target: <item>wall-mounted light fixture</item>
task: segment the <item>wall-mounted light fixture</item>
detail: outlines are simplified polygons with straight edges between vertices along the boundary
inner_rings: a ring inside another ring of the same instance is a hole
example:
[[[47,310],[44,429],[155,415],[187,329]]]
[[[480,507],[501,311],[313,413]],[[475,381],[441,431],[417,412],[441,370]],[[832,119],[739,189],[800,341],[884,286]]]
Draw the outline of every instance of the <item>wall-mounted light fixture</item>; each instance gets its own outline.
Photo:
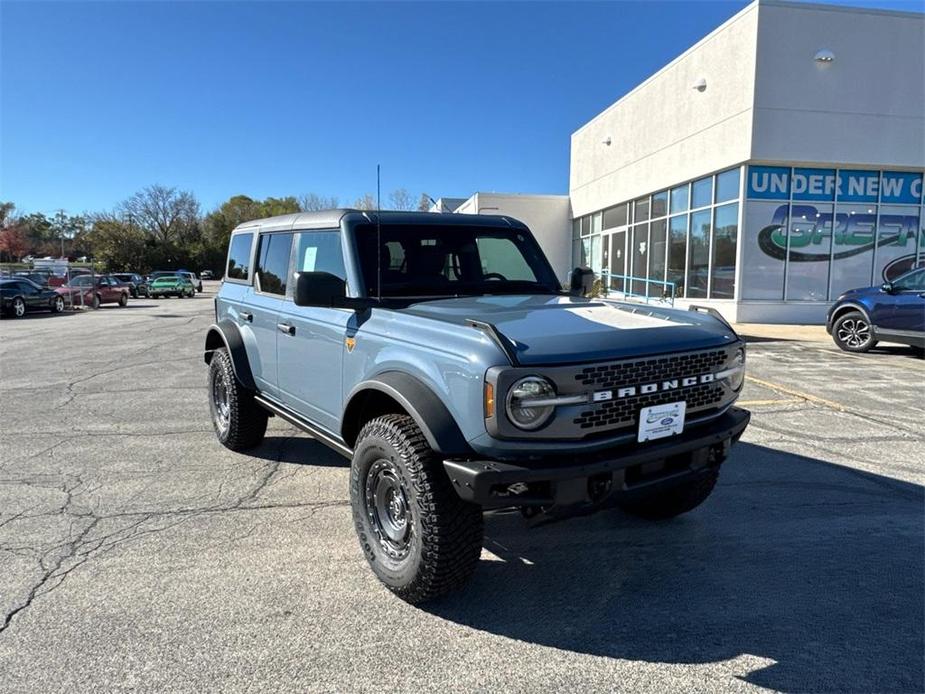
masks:
[[[609,147],[612,143],[611,136],[607,136],[601,143]]]
[[[694,82],[692,86],[693,89],[701,92],[705,91],[707,87],[707,83],[705,78],[701,78]]]
[[[814,56],[814,60],[818,63],[823,64],[827,64],[832,62],[835,60],[835,56],[833,52],[828,49],[822,48],[817,51]]]

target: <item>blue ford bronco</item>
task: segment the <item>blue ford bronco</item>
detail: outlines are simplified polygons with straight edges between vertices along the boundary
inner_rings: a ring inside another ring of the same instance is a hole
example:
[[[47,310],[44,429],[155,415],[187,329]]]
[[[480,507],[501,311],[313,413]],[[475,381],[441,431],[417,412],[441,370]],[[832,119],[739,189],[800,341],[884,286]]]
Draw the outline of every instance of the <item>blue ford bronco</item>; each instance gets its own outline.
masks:
[[[398,212],[366,212],[347,209],[281,216],[242,224],[231,234],[226,271],[205,343],[211,416],[219,442],[237,452],[260,444],[271,416],[284,419],[351,460],[350,495],[354,522],[362,550],[376,576],[397,595],[414,604],[460,587],[473,573],[482,549],[484,509],[519,508],[530,519],[562,517],[613,505],[647,519],[666,519],[693,509],[710,495],[730,448],[749,423],[749,412],[733,406],[744,383],[745,345],[726,322],[709,313],[656,308],[590,298],[593,273],[576,268],[565,291],[527,226],[510,217]]]

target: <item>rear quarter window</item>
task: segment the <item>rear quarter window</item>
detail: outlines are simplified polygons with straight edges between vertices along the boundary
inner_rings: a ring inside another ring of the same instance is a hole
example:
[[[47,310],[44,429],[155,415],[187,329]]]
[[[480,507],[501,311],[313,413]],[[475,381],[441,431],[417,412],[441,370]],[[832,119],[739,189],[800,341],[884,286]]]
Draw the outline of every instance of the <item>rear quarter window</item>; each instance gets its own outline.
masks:
[[[252,233],[234,235],[231,240],[229,251],[226,278],[235,280],[246,281],[250,280],[251,270],[250,266],[251,258],[251,252],[253,237]]]

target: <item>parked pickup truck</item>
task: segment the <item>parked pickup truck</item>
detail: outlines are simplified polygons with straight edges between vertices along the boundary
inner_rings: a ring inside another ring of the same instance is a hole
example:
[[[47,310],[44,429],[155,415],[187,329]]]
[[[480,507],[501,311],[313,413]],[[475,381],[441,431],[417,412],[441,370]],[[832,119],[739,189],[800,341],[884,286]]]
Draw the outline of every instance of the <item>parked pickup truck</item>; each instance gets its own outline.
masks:
[[[745,345],[730,326],[715,315],[618,303],[586,297],[594,275],[577,268],[565,292],[527,226],[513,218],[497,216],[335,210],[282,216],[242,224],[232,232],[224,279],[215,302],[215,321],[204,338],[211,416],[219,442],[235,451],[260,445],[270,415],[285,419],[351,460],[350,499],[359,543],[374,573],[394,593],[414,604],[463,585],[477,566],[483,539],[483,510],[515,507],[528,516],[566,516],[615,504],[648,520],[669,518],[698,507],[712,492],[722,463],[749,422],[749,412],[733,407],[744,382]]]

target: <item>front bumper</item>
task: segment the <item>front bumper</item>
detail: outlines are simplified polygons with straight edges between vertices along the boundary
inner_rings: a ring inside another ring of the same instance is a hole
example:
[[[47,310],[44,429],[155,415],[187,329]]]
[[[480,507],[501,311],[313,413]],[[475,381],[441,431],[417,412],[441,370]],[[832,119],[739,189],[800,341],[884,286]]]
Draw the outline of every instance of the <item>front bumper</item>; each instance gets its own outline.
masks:
[[[717,419],[662,441],[640,444],[636,443],[578,456],[563,456],[519,463],[482,460],[444,460],[444,467],[459,496],[464,500],[489,508],[536,505],[564,505],[594,502],[602,489],[608,492],[629,492],[648,486],[676,481],[700,473],[717,459],[714,450],[723,459],[731,446],[741,435],[749,423],[750,413],[734,406]]]

